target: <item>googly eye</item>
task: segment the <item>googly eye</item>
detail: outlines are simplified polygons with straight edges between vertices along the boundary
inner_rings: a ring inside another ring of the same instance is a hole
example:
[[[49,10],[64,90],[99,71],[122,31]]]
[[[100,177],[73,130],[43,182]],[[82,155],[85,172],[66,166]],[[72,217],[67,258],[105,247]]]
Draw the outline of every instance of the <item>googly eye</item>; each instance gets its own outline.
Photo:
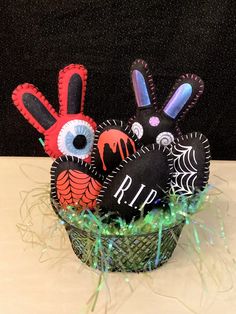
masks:
[[[75,156],[82,159],[89,157],[93,145],[94,139],[94,131],[88,122],[81,120],[71,120],[64,125],[59,133],[57,142],[59,150],[65,155]]]
[[[143,128],[141,124],[137,122],[135,122],[133,123],[131,128],[134,133],[135,133],[138,138],[138,139],[142,138],[143,134]]]
[[[174,135],[173,137],[172,133],[168,132],[163,132],[159,134],[156,138],[156,143],[161,144],[159,145],[165,146],[169,145],[174,139]]]

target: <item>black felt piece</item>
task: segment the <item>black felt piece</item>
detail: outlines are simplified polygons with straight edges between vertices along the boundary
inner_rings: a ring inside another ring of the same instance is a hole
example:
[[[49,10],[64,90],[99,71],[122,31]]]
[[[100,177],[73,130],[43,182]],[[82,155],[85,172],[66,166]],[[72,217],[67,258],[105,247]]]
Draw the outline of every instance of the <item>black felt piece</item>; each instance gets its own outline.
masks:
[[[159,144],[166,145],[170,144],[174,137],[180,133],[178,123],[183,119],[185,114],[194,106],[203,92],[204,88],[204,84],[200,77],[194,74],[184,74],[177,80],[164,104],[165,105],[157,104],[154,85],[152,76],[145,61],[138,59],[140,60],[135,60],[131,67],[131,80],[132,82],[137,104],[136,115],[129,120],[129,124],[142,143],[146,145],[157,142]],[[142,80],[137,76],[136,72],[142,74]],[[151,104],[148,100],[147,92],[151,100]],[[188,97],[181,97],[184,95],[188,95]]]
[[[1,2],[0,19],[0,57],[1,61],[0,82],[0,134],[4,134],[0,142],[0,155],[11,155],[46,156],[43,148],[38,142],[38,132],[28,124],[12,104],[11,93],[16,86],[24,82],[32,82],[46,95],[52,105],[57,109],[58,99],[55,85],[58,75],[58,70],[71,63],[83,63],[88,70],[88,87],[86,97],[85,113],[95,118],[98,123],[110,118],[116,118],[126,121],[134,114],[136,109],[134,97],[130,82],[130,67],[135,58],[142,58],[147,61],[152,70],[157,91],[158,101],[163,104],[174,81],[183,73],[197,73],[205,82],[205,91],[198,104],[191,111],[180,126],[183,133],[199,130],[207,136],[211,145],[213,159],[236,159],[236,134],[235,123],[236,119],[235,92],[235,24],[235,0],[218,1],[214,0],[196,1],[129,0],[123,1],[106,0],[98,1],[85,0],[35,1],[10,0]]]
[[[139,138],[141,142],[145,145],[151,144],[152,143],[156,143],[158,135],[163,132],[167,132],[171,133],[174,138],[177,134],[175,128],[175,124],[173,120],[168,117],[163,113],[159,113],[154,107],[148,107],[146,108],[138,108],[136,112],[136,116],[132,119],[130,120],[129,124],[133,131],[136,133],[137,128],[142,128],[142,130],[143,134],[141,138]],[[158,125],[151,125],[150,121],[153,119],[158,119],[159,123]],[[136,126],[136,123],[140,124],[138,125],[140,126]]]
[[[172,165],[172,158],[168,149],[156,144],[154,144],[143,148],[133,155],[124,160],[105,180],[102,189],[98,198],[98,204],[108,211],[117,212],[121,217],[127,221],[131,221],[133,217],[139,218],[142,211],[144,215],[155,206],[155,204],[159,202],[159,198],[163,196],[168,187]]]
[[[45,130],[49,129],[56,121],[56,120],[45,107],[40,101],[38,98],[33,95],[29,93],[25,93],[22,97],[22,102],[23,100],[24,105],[27,110],[37,121]]]
[[[99,173],[106,175],[111,172],[114,168],[118,166],[122,160],[131,155],[139,148],[142,147],[136,136],[128,126],[121,121],[115,120],[108,120],[98,126],[95,135],[94,146],[91,157],[92,157],[92,165],[95,166]]]
[[[87,143],[86,137],[84,135],[78,134],[80,135],[76,135],[73,141],[73,144],[76,149],[81,149],[85,147]]]
[[[173,173],[171,185],[172,192],[182,195],[190,195],[203,189],[207,185],[209,176],[209,168],[211,156],[210,153],[210,146],[208,140],[205,136],[200,133],[194,132],[181,137],[176,139],[171,145],[170,151],[171,150],[174,162],[173,163]]]
[[[68,104],[67,113],[70,114],[75,114],[80,112],[81,101],[82,91],[82,82],[81,78],[78,74],[74,74],[70,79],[68,89]]]

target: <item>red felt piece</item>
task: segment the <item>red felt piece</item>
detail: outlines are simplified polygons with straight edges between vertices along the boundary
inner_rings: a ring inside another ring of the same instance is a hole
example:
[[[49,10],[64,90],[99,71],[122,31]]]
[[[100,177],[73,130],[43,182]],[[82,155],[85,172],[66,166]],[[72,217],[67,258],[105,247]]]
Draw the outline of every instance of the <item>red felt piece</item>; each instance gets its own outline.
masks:
[[[23,95],[27,93],[32,95],[36,97],[44,106],[47,110],[56,120],[58,119],[58,115],[54,109],[41,92],[33,85],[28,83],[23,83],[25,84],[20,85],[13,91],[12,95],[12,99],[15,105],[21,113],[29,122],[31,124],[36,128],[39,132],[44,134],[46,132],[45,128],[41,125],[39,121],[34,118],[32,114],[28,111],[24,104],[22,99]]]
[[[56,185],[57,191],[57,196],[61,206],[65,208],[69,205],[75,205],[77,204],[83,208],[88,208],[93,209],[96,205],[96,199],[99,193],[102,186],[98,181],[86,174],[81,171],[77,170],[65,170],[61,172],[57,179]]]
[[[87,122],[91,125],[94,130],[96,129],[96,123],[89,116],[85,116],[85,115],[81,113],[79,114],[60,116],[55,124],[49,129],[45,132],[45,152],[50,156],[54,158],[58,158],[64,154],[59,150],[57,142],[59,133],[64,125],[69,121],[77,119],[78,120],[82,120]],[[90,155],[88,158],[84,159],[84,161],[88,162],[92,161]]]

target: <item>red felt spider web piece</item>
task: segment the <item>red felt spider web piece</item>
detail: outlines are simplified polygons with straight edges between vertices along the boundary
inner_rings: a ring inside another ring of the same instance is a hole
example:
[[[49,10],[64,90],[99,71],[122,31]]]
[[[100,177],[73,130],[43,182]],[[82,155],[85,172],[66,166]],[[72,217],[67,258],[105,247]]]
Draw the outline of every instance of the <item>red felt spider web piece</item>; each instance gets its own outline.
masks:
[[[96,180],[89,175],[77,170],[65,170],[61,172],[57,178],[56,184],[58,201],[60,202],[61,206],[65,208],[69,205],[76,205],[80,206],[84,209],[86,208],[93,209],[96,205],[96,199],[99,194],[102,185]]]

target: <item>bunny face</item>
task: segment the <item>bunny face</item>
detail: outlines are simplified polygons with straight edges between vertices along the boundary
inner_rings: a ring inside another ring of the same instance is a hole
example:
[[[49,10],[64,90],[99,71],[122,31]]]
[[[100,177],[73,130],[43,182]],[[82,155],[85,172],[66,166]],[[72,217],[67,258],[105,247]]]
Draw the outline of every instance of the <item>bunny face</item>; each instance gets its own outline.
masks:
[[[77,65],[71,64],[59,72],[59,91],[60,113],[56,113],[54,109],[36,87],[30,84],[26,83],[17,87],[14,91],[12,95],[13,102],[25,118],[41,133],[45,136],[45,152],[51,157],[56,158],[62,155],[68,155],[75,156],[84,160],[90,163],[90,156],[94,140],[94,134],[96,127],[96,123],[89,117],[83,114],[84,101],[87,76],[87,70],[81,65]]]
[[[152,76],[145,61],[138,59],[133,64],[131,68],[131,79],[135,95],[137,106],[136,116],[128,121],[133,131],[142,142],[144,144],[157,143],[163,145],[168,145],[173,141],[176,136],[181,134],[181,133],[178,127],[178,123],[189,109],[196,103],[203,91],[204,85],[202,80],[198,76],[191,74],[182,75],[177,81],[162,108],[158,110],[157,105],[157,98],[155,92],[155,88]]]

